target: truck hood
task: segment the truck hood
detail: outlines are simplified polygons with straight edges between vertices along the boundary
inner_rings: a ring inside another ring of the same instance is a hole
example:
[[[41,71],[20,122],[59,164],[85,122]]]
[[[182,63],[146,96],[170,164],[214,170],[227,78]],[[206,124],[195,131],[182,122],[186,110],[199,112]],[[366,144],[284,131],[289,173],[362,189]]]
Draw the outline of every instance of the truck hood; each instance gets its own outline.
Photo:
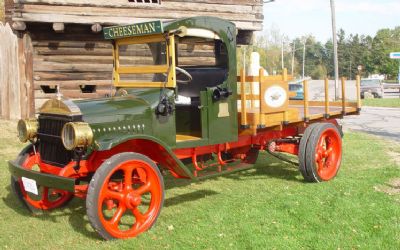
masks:
[[[140,90],[132,91],[126,95],[107,98],[74,101],[74,103],[77,105],[81,112],[83,120],[84,121],[90,124],[99,124],[120,122],[127,121],[133,121],[148,120],[151,116],[152,111],[159,101],[159,90],[148,89],[146,90]]]

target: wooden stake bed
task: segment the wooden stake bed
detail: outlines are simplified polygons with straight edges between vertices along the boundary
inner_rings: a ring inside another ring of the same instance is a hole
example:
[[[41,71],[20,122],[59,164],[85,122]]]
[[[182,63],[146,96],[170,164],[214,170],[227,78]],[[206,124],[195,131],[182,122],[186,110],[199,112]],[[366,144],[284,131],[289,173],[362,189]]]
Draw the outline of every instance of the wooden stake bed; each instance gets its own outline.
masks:
[[[245,71],[241,69],[241,73],[238,77],[240,93],[238,96],[238,116],[241,127],[241,134],[251,132],[256,135],[258,129],[269,127],[279,126],[302,122],[310,122],[329,119],[330,118],[340,118],[346,115],[351,115],[358,114],[361,108],[360,85],[360,78],[358,75],[356,83],[357,95],[356,101],[350,102],[346,100],[346,82],[344,78],[341,79],[342,89],[342,100],[333,102],[329,101],[328,79],[325,80],[325,101],[310,101],[308,97],[308,80],[303,81],[304,93],[304,100],[289,100],[290,96],[295,96],[295,93],[288,92],[289,81],[294,78],[288,75],[285,68],[283,75],[269,76],[263,76],[264,72],[261,68],[259,76],[245,76]]]

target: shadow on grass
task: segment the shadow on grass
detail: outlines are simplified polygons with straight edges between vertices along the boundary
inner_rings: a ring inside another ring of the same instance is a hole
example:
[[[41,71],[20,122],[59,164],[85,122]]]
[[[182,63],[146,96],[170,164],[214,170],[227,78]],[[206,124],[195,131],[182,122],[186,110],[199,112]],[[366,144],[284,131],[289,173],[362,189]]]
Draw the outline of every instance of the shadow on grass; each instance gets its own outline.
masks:
[[[70,225],[75,231],[89,238],[95,239],[97,240],[102,238],[91,228],[90,223],[86,217],[86,208],[84,200],[74,198],[64,206],[55,210],[42,212],[33,214],[21,203],[11,190],[10,185],[5,189],[8,191],[8,195],[3,200],[4,204],[17,213],[22,216],[29,217],[34,217],[44,221],[49,221],[57,224],[59,217],[67,217]],[[164,202],[164,207],[169,207],[181,204],[186,202],[190,202],[208,197],[219,193],[211,190],[210,190],[199,190],[167,198]]]
[[[259,159],[255,167],[249,170],[231,173],[227,173],[221,177],[238,181],[244,181],[253,179],[264,179],[273,178],[296,182],[302,182],[298,177],[299,173],[297,167],[288,163],[284,162],[266,154],[260,154]],[[67,203],[64,207],[51,211],[41,213],[33,216],[39,219],[56,223],[60,217],[68,217],[68,222],[75,231],[89,238],[96,239],[100,239],[100,236],[90,227],[90,223],[86,217],[86,210],[85,201],[78,199],[74,199]],[[215,195],[220,193],[207,189],[203,190],[199,190],[179,195],[175,195],[164,200],[164,207],[169,207],[179,205],[187,202],[191,202]],[[9,185],[6,189],[9,194],[3,199],[4,204],[22,216],[31,217],[32,215],[14,195]],[[190,185],[194,181],[182,179],[176,179],[169,174],[165,177],[165,189],[167,190],[179,187],[184,187]],[[207,179],[196,182],[200,184],[207,181]],[[219,176],[210,179],[218,180]]]

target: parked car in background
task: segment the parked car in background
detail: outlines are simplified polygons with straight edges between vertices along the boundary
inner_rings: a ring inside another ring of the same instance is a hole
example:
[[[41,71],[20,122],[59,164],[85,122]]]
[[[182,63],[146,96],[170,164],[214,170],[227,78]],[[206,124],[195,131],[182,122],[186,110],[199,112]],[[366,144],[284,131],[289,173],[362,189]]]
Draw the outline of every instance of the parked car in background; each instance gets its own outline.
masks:
[[[296,96],[292,96],[291,95],[290,100],[304,100],[304,90],[303,86],[302,81],[299,81],[295,82],[289,83],[289,91],[291,92],[295,92],[296,94]]]
[[[367,92],[373,95],[375,99],[376,98],[383,98],[383,94],[384,92],[383,88],[383,84],[381,80],[379,79],[362,79],[361,82],[361,86],[360,90],[361,98],[364,98],[364,94]]]

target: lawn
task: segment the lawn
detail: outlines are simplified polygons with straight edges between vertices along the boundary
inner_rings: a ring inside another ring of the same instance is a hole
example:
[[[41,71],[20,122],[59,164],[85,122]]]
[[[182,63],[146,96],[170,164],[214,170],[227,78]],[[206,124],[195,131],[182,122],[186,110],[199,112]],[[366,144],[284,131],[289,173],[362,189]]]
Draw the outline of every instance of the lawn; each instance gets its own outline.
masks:
[[[154,228],[133,240],[105,242],[90,228],[85,212],[84,201],[75,198],[68,207],[34,217],[25,210],[10,193],[9,178],[6,161],[13,158],[22,145],[18,144],[14,130],[15,123],[0,121],[0,166],[3,170],[0,174],[1,187],[0,192],[0,229],[0,247],[8,249],[193,249],[353,249],[400,249],[400,194],[388,195],[399,189],[391,188],[387,183],[400,176],[400,169],[392,157],[400,156],[400,147],[393,145],[389,146],[379,139],[360,133],[346,133],[344,141],[344,163],[338,177],[331,182],[319,184],[305,184],[296,168],[261,154],[256,168],[246,171],[195,183],[166,178],[167,188],[164,208]]]
[[[377,99],[363,99],[362,102],[363,106],[384,107],[396,107],[400,108],[400,98],[387,98],[383,99],[379,98]]]

